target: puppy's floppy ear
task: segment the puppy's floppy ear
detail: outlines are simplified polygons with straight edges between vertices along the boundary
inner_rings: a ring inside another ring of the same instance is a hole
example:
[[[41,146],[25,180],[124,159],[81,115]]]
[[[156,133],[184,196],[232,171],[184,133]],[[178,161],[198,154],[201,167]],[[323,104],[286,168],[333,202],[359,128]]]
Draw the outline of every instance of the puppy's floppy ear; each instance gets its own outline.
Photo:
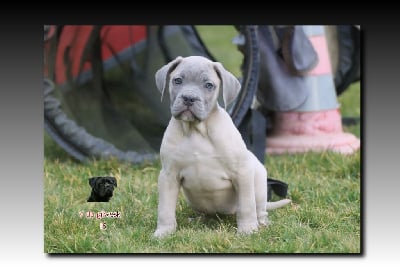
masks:
[[[156,72],[155,77],[156,85],[161,94],[161,101],[162,101],[165,89],[169,81],[169,74],[176,68],[178,64],[182,61],[183,57],[179,56],[177,58],[162,67]]]
[[[241,86],[241,85],[237,78],[231,73],[224,68],[221,63],[217,62],[214,62],[214,68],[218,75],[221,81],[221,87],[223,94],[224,105],[225,109],[229,106],[228,105],[232,103],[233,101],[237,96],[240,90]]]
[[[117,186],[117,181],[115,177],[109,177],[112,182],[112,183],[116,188]]]
[[[95,185],[96,179],[99,177],[93,177],[89,179],[89,185],[93,188]]]

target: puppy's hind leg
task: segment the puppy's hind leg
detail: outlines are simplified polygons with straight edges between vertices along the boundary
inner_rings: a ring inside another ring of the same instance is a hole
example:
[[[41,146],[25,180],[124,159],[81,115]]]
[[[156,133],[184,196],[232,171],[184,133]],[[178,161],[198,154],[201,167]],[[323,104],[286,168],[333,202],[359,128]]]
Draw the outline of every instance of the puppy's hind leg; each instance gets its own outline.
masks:
[[[262,164],[257,164],[255,174],[255,180],[254,182],[255,190],[256,203],[257,219],[260,226],[269,226],[267,207],[267,172],[265,168]]]

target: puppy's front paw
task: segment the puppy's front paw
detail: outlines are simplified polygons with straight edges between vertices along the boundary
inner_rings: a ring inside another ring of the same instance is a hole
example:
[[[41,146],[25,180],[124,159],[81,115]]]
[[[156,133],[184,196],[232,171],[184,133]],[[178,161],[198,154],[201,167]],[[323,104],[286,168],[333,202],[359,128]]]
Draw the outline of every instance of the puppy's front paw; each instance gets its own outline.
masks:
[[[173,225],[159,226],[157,228],[153,235],[153,237],[157,238],[161,238],[173,233],[176,229],[176,225],[174,223]]]
[[[258,224],[257,222],[254,222],[250,223],[242,223],[238,225],[238,230],[236,231],[240,234],[250,234],[258,230]]]

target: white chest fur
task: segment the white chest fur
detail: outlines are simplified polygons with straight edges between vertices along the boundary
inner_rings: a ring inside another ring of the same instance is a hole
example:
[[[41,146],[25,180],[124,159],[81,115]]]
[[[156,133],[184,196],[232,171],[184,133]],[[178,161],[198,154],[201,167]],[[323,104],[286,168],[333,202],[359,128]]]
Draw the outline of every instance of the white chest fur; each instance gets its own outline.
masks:
[[[168,160],[163,162],[173,168],[173,172],[177,173],[176,177],[180,183],[185,196],[191,206],[196,210],[208,213],[224,213],[228,214],[236,212],[236,197],[234,188],[232,182],[232,171],[235,167],[233,158],[234,148],[226,149],[221,149],[218,145],[219,142],[212,138],[212,133],[202,130],[202,126],[199,124],[197,129],[191,128],[187,134],[173,135],[170,140],[163,145],[161,155],[168,151]]]

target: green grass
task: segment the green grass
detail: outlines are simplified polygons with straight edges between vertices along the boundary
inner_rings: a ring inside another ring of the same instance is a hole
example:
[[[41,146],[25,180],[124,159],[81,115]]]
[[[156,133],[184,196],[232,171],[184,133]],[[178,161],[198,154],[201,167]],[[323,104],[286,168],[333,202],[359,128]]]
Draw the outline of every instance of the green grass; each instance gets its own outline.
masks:
[[[241,75],[240,65],[241,66],[243,56],[241,52],[238,50],[237,46],[232,43],[232,39],[238,34],[233,26],[197,26],[198,31],[207,48],[214,57],[223,64],[225,68],[232,72],[236,77]]]
[[[177,206],[177,233],[162,240],[150,238],[156,227],[157,215],[157,179],[160,168],[159,163],[136,166],[115,161],[93,161],[87,164],[80,163],[72,159],[45,133],[44,185],[44,252],[49,253],[359,253],[361,249],[360,209],[361,199],[360,152],[345,156],[329,152],[292,155],[268,156],[265,163],[270,176],[283,181],[289,184],[289,196],[293,202],[290,206],[268,212],[273,225],[249,236],[237,235],[235,216],[218,216],[201,219],[190,209],[181,194]],[[118,183],[114,196],[109,203],[87,203],[86,200],[90,193],[88,178],[96,175],[111,175],[117,177]],[[232,50],[232,54],[236,54],[234,46],[224,44],[235,34],[232,27],[214,29],[217,35],[206,27],[200,27],[201,35],[207,35],[207,42],[213,42],[214,54],[222,55],[216,47],[224,51]],[[340,98],[342,116],[360,116],[360,84],[355,82]],[[122,218],[86,218],[85,214],[90,211],[94,214],[102,211],[109,212],[119,211]],[[345,131],[360,136],[360,125],[345,127]],[[100,222],[106,222],[107,230],[99,230]],[[236,67],[232,63],[227,65],[228,70]],[[241,59],[237,57],[233,63]]]

